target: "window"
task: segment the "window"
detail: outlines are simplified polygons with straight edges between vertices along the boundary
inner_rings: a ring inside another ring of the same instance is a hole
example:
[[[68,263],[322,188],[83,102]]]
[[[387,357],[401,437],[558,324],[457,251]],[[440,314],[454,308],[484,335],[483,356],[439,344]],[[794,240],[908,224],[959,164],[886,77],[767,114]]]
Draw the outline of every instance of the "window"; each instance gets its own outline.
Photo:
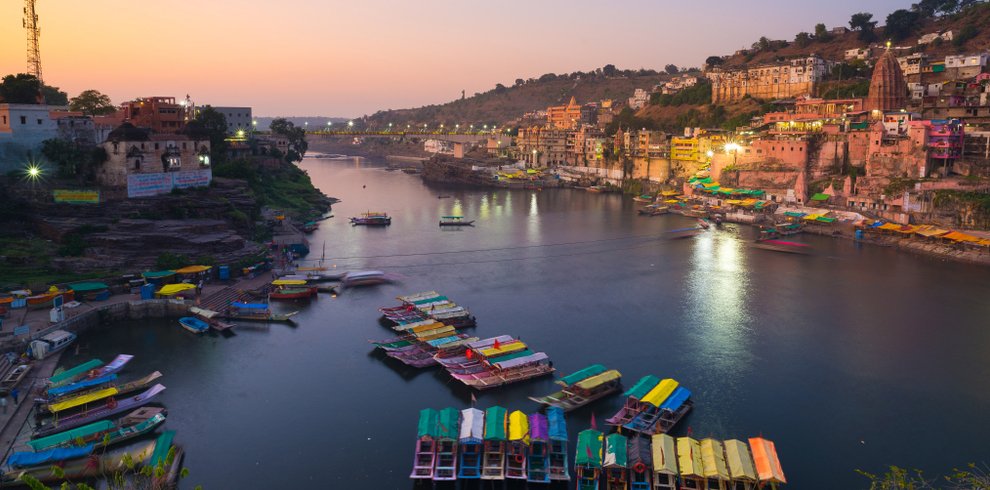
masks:
[[[156,142],[154,145],[154,149],[157,150],[159,150],[159,143]]]
[[[7,123],[7,116],[3,116],[3,120],[2,120],[4,125],[8,124]]]
[[[26,116],[20,116],[20,122],[22,125],[27,124],[27,120]]]
[[[134,162],[134,170],[140,170],[140,159],[135,159]]]
[[[43,120],[39,118],[38,120],[37,118],[37,124],[40,125],[43,123]]]

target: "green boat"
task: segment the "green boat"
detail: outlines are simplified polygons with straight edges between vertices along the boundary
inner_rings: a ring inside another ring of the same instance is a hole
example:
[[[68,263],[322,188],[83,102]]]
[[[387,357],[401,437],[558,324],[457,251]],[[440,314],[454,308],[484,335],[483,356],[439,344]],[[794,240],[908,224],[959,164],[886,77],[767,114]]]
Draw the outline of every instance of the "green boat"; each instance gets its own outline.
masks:
[[[58,447],[69,447],[95,443],[99,446],[106,447],[114,445],[153,431],[165,421],[167,412],[163,408],[153,407],[146,407],[134,411],[116,422],[108,421],[97,422],[59,433],[29,441],[28,445],[36,452]]]

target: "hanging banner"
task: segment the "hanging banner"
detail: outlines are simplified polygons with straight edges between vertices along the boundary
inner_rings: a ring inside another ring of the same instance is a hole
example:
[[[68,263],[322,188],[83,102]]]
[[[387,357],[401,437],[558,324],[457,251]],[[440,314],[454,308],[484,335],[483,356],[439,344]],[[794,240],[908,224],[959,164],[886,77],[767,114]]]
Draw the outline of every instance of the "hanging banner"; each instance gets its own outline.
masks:
[[[207,169],[162,173],[144,173],[128,175],[128,198],[152,196],[171,192],[175,188],[182,189],[209,186],[212,180],[212,169]]]
[[[82,204],[98,204],[100,201],[100,194],[99,190],[69,190],[57,189],[52,191],[55,203]]]
[[[212,178],[212,173],[211,169],[177,172],[172,173],[173,187],[176,188],[182,189],[194,187],[204,187],[209,186]]]

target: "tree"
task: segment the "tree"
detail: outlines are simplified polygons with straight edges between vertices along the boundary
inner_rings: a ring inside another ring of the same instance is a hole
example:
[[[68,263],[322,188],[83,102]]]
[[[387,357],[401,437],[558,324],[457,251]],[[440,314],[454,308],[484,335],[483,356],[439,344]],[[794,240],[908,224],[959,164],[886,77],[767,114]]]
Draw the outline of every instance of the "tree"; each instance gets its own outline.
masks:
[[[187,124],[187,132],[196,133],[208,137],[211,146],[210,151],[211,160],[214,165],[225,161],[227,154],[227,144],[225,139],[227,135],[227,124],[225,116],[208,105],[200,109],[194,120]]]
[[[832,40],[832,35],[828,30],[825,24],[821,23],[815,25],[814,33],[814,37],[816,41],[822,42],[826,42]]]
[[[557,76],[556,74],[552,73],[548,73],[543,75],[537,79],[541,82],[547,82],[551,81],[556,80]]]
[[[679,68],[675,65],[673,64],[669,64],[665,66],[665,71],[669,74],[676,74],[679,72]]]
[[[41,82],[33,75],[21,73],[16,75],[8,75],[3,78],[0,84],[0,95],[7,103],[24,104],[34,104],[38,103],[38,98],[41,87]]]
[[[602,69],[602,74],[607,77],[612,77],[616,75],[617,71],[615,66],[611,64],[606,64]]]
[[[276,135],[282,136],[288,139],[288,149],[285,156],[286,160],[290,162],[301,161],[303,156],[308,148],[304,129],[296,126],[290,121],[283,118],[278,118],[273,120],[270,126],[271,132]]]
[[[515,80],[514,85],[515,86],[520,86],[524,84],[525,84],[525,80],[520,78],[519,78]]]
[[[42,95],[45,103],[49,105],[62,106],[68,105],[68,96],[66,92],[62,91],[57,87],[42,84],[41,89]]]
[[[878,22],[872,20],[874,14],[865,12],[861,12],[852,15],[849,24],[852,30],[859,31],[859,39],[863,41],[871,41],[875,39],[874,30]]]
[[[96,147],[86,148],[62,139],[54,138],[42,142],[41,153],[45,158],[56,165],[58,175],[63,178],[76,178],[81,184],[93,180],[96,168],[107,160],[107,154],[102,147]]]
[[[804,48],[811,44],[812,40],[811,34],[805,32],[801,32],[796,35],[795,40],[795,44],[799,47]]]
[[[753,44],[752,49],[759,51],[768,50],[771,46],[771,41],[767,37],[763,36],[757,42]]]
[[[903,9],[892,11],[887,17],[884,32],[885,35],[895,41],[899,41],[913,35],[920,22],[920,15],[916,12]]]
[[[705,61],[705,63],[708,68],[712,68],[720,65],[724,63],[724,59],[719,56],[709,56]]]
[[[103,115],[110,114],[116,111],[116,108],[109,97],[96,90],[89,89],[82,92],[77,96],[72,98],[69,102],[69,110],[81,112],[86,115]]]

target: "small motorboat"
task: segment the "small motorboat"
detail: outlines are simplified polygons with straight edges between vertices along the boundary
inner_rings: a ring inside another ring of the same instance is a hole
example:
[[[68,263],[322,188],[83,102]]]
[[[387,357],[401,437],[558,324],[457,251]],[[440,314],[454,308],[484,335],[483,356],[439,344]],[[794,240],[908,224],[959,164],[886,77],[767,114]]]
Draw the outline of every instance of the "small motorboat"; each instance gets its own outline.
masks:
[[[647,194],[643,194],[643,195],[633,197],[633,201],[640,202],[653,202],[654,198],[651,196]]]
[[[439,195],[438,198],[439,199],[451,198],[453,196],[447,195]]]
[[[710,224],[704,219],[699,218],[697,221],[698,223],[701,228],[706,230],[710,228]]]
[[[463,216],[443,216],[438,225],[442,227],[447,226],[473,226],[474,220],[464,221]]]
[[[372,286],[390,282],[390,280],[384,272],[380,271],[355,271],[351,272],[347,272],[340,283],[345,287]]]
[[[385,212],[365,212],[361,216],[350,218],[351,224],[354,225],[377,226],[387,226],[391,224],[391,218]]]
[[[637,211],[639,215],[651,216],[657,216],[669,213],[669,207],[656,204],[652,204],[643,207]]]
[[[179,319],[180,325],[187,330],[194,333],[199,334],[203,333],[210,328],[208,323],[196,317],[183,317]]]

